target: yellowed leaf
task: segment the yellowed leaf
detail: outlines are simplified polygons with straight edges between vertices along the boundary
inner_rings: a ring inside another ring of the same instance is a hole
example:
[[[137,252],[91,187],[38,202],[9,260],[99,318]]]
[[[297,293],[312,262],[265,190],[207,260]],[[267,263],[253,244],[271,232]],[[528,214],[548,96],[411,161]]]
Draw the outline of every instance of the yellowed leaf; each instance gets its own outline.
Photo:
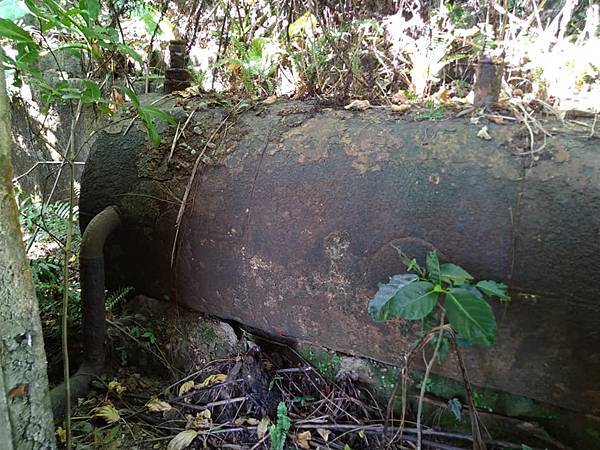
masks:
[[[108,383],[108,387],[109,391],[114,392],[118,395],[120,395],[127,389],[121,383],[116,380],[113,380]]]
[[[317,432],[325,442],[328,442],[329,438],[329,437],[332,433],[331,430],[321,428],[317,428]]]
[[[191,429],[187,429],[177,434],[169,443],[166,450],[182,450],[188,447],[193,441],[197,437],[198,433],[196,430]]]
[[[179,396],[184,395],[195,387],[195,385],[194,381],[190,380],[182,384],[179,389]]]
[[[101,418],[109,424],[115,423],[120,420],[120,415],[118,410],[110,403],[93,409],[92,408],[91,414],[92,412],[92,417],[97,418]]]
[[[267,97],[262,103],[266,105],[270,105],[276,102],[277,101],[277,97],[276,95],[272,95],[272,96]]]
[[[205,388],[211,386],[215,384],[222,383],[227,379],[227,375],[223,374],[215,374],[208,376],[202,383],[194,385],[197,390],[198,389]]]
[[[61,427],[58,427],[56,430],[55,434],[56,434],[58,442],[63,444],[66,443],[66,436],[67,438],[66,430]]]
[[[353,100],[352,102],[345,106],[343,107],[347,110],[358,110],[363,111],[367,109],[371,106],[370,102],[367,100]]]
[[[312,437],[310,431],[305,431],[297,434],[296,437],[298,444],[302,449],[309,450],[310,448],[310,441]]]
[[[358,435],[361,439],[365,439],[365,434],[364,430],[359,430]]]
[[[257,433],[259,440],[263,438],[265,436],[269,429],[269,427],[271,423],[270,419],[267,417],[263,417],[257,426]]]
[[[145,405],[148,410],[152,412],[161,412],[168,411],[172,409],[172,406],[168,403],[157,398],[157,397],[153,396]]]
[[[478,137],[485,140],[491,140],[492,138],[489,134],[487,126],[484,126],[478,131],[477,136]]]

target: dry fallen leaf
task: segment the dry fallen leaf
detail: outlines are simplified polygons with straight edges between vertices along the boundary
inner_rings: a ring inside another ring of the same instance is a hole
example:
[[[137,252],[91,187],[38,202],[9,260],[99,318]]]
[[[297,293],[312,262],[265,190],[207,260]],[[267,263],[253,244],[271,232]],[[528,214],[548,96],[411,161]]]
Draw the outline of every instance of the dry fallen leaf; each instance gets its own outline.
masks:
[[[487,117],[496,124],[501,125],[503,125],[505,122],[504,118],[503,118],[500,116],[491,115]]]
[[[257,426],[257,433],[259,440],[263,438],[265,436],[269,429],[269,427],[271,423],[270,419],[267,417],[263,417]]]
[[[310,431],[306,431],[304,432],[298,433],[296,437],[298,442],[298,444],[302,449],[309,450],[310,448],[310,441],[312,437]]]
[[[490,140],[493,138],[489,135],[488,131],[487,126],[484,126],[478,131],[477,136],[478,137],[485,140]]]
[[[411,105],[407,104],[402,104],[396,105],[398,104],[393,104],[392,106],[391,104],[390,110],[393,112],[402,114],[410,110],[411,109]]]
[[[167,450],[182,450],[186,448],[191,444],[198,434],[196,430],[189,429],[183,431],[179,433],[170,441],[168,445]]]
[[[151,398],[145,405],[149,411],[154,412],[161,412],[168,411],[172,409],[172,406],[168,403],[159,399],[156,397],[151,397]]]
[[[223,374],[215,374],[208,376],[202,383],[194,385],[197,390],[198,389],[205,388],[211,386],[215,384],[222,383],[227,379],[227,375]]]
[[[108,387],[109,391],[114,392],[118,395],[120,395],[127,389],[123,385],[116,380],[113,380],[108,383]]]
[[[186,416],[188,422],[186,428],[191,429],[201,429],[210,428],[212,425],[211,413],[209,409],[205,409],[198,413],[197,413],[195,417],[190,415]]]
[[[235,420],[234,423],[236,426],[240,426],[246,424],[250,426],[257,426],[260,422],[258,419],[249,417],[240,417]]]
[[[272,96],[267,97],[262,103],[266,105],[270,105],[276,102],[277,101],[277,97],[276,95],[272,95]]]
[[[448,103],[450,100],[450,90],[443,86],[432,96],[436,99],[441,103]]]
[[[369,101],[367,100],[355,100],[350,103],[344,107],[347,110],[358,110],[363,111],[367,109],[371,106]]]
[[[325,442],[328,442],[329,438],[329,437],[331,434],[332,433],[331,430],[321,428],[317,428],[317,432]]]
[[[101,418],[110,424],[120,421],[120,415],[118,410],[110,403],[105,405],[92,409],[91,414],[92,412],[92,417],[97,418]]]
[[[182,98],[186,98],[195,97],[201,95],[202,91],[200,86],[199,85],[195,85],[189,87],[182,91],[177,91],[177,95],[178,95]]]
[[[179,396],[184,395],[195,387],[195,385],[194,381],[190,380],[182,384],[179,389]]]

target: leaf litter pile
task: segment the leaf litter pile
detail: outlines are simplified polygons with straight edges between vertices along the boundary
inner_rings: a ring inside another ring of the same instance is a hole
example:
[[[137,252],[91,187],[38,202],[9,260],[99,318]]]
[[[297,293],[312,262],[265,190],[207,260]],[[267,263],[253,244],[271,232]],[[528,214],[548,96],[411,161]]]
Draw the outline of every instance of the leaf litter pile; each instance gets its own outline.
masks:
[[[263,349],[253,343],[244,354],[210,362],[201,369],[166,387],[164,381],[140,376],[129,369],[108,383],[95,383],[101,393],[80,402],[73,417],[74,449],[161,449],[174,450],[207,448],[214,449],[268,449],[273,450],[296,449],[417,449],[417,430],[414,423],[406,418],[402,427],[398,417],[386,421],[386,405],[365,386],[348,375],[328,380],[289,347]],[[472,435],[446,432],[422,426],[422,448],[445,450],[473,448]],[[523,448],[517,444],[488,440],[488,448]],[[60,427],[57,434],[60,441],[65,435]]]

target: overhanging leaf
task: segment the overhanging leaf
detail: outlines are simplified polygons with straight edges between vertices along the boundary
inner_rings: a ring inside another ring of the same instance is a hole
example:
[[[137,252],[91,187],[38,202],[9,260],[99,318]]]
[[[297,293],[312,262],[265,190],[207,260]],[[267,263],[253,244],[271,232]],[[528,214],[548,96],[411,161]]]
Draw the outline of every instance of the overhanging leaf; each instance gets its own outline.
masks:
[[[393,317],[397,317],[408,320],[418,320],[423,318],[431,312],[437,303],[438,294],[434,290],[434,284],[423,281],[417,281],[408,284],[400,289],[392,298],[389,303],[389,315]]]
[[[390,301],[398,291],[401,288],[412,282],[416,281],[419,278],[413,274],[404,274],[400,275],[394,275],[387,284],[380,285],[378,291],[368,305],[368,311],[375,321],[386,321],[389,317],[389,303]]]
[[[445,305],[446,312],[450,322],[455,331],[467,340],[475,344],[479,344],[489,346],[494,343],[496,334],[496,323],[494,315],[490,306],[487,302],[465,288],[451,288],[446,296]]]
[[[455,264],[448,263],[440,265],[440,274],[441,280],[447,283],[459,285],[464,283],[469,280],[472,280],[473,278],[470,274],[461,267]]]
[[[507,293],[508,286],[506,284],[500,283],[490,280],[484,280],[477,283],[476,287],[480,290],[486,295],[490,297],[497,297],[501,299],[501,300],[510,301],[510,297]]]
[[[2,18],[0,20],[0,37],[3,37],[18,43],[29,43],[33,44],[34,42],[30,34],[22,28],[17,25],[10,20]]]

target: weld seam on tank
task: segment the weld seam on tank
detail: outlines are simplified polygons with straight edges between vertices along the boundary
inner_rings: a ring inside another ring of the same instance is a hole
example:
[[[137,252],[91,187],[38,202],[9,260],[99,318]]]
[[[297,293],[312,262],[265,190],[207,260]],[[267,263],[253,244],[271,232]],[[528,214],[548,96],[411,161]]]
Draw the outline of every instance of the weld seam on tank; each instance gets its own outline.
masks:
[[[83,360],[77,372],[69,379],[71,403],[87,394],[92,379],[100,374],[104,366],[105,355],[104,344],[106,334],[105,311],[105,282],[104,259],[104,246],[109,236],[120,226],[121,222],[119,211],[116,206],[108,206],[91,220],[83,233],[80,252],[81,316],[81,327],[83,346]],[[55,421],[61,420],[64,416],[66,408],[66,387],[64,382],[51,390],[51,400]]]

